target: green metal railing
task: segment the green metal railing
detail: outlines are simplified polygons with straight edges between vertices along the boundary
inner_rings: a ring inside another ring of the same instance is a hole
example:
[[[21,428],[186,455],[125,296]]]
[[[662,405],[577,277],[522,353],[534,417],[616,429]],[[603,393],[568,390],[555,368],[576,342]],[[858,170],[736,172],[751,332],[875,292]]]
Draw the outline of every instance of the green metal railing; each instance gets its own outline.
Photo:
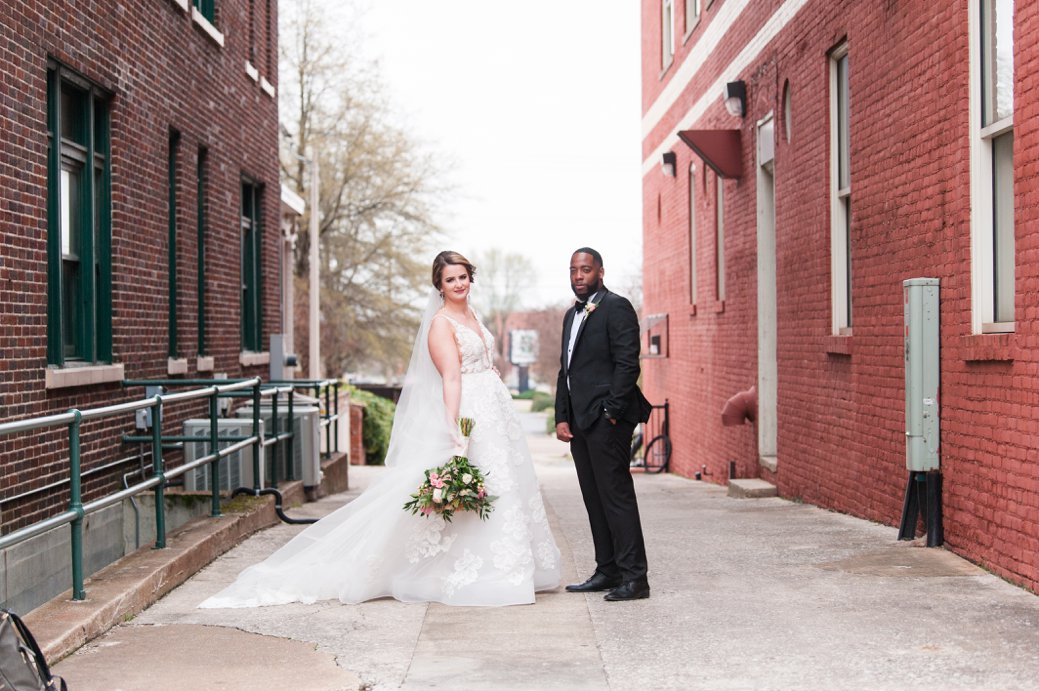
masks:
[[[306,391],[313,390],[315,398],[321,401],[321,392],[324,391],[324,411],[321,416],[321,426],[325,433],[325,458],[329,457],[332,451],[339,452],[339,392],[341,384],[338,380],[326,379],[324,380],[283,380],[270,382],[271,385],[280,386],[289,386]]]
[[[0,437],[57,427],[67,427],[69,451],[69,506],[67,510],[0,537],[0,551],[64,525],[70,525],[73,600],[85,600],[83,564],[83,524],[85,517],[148,490],[155,491],[156,549],[166,548],[165,489],[171,481],[196,468],[209,463],[211,482],[211,516],[220,517],[219,463],[221,459],[249,446],[253,446],[254,492],[260,495],[260,448],[275,445],[271,484],[277,486],[277,454],[281,449],[280,442],[288,443],[284,458],[292,459],[294,438],[292,423],[296,389],[313,390],[317,399],[324,391],[325,405],[320,424],[326,430],[326,458],[334,447],[338,452],[338,433],[333,444],[332,430],[338,431],[338,400],[339,382],[334,380],[293,380],[263,384],[258,377],[237,380],[127,380],[122,385],[153,387],[198,386],[203,388],[174,393],[161,393],[139,400],[87,410],[71,409],[64,413],[0,424]],[[82,497],[81,427],[86,422],[149,409],[152,417],[150,435],[123,435],[123,441],[150,444],[152,456],[151,476],[133,485],[85,503]],[[206,437],[162,434],[163,407],[208,398],[209,404],[210,434]],[[220,436],[218,432],[219,398],[248,397],[252,399],[252,436]],[[182,442],[209,443],[209,453],[169,470],[165,468],[163,449],[165,445]],[[272,398],[272,431],[259,436],[260,398]],[[287,398],[288,430],[279,430],[278,399],[284,394]],[[56,487],[63,483],[53,483],[9,499],[15,499]],[[286,465],[286,479],[293,480],[292,462]]]
[[[211,453],[192,462],[170,470],[164,470],[161,428],[163,406],[206,398],[210,399],[213,410],[217,396],[251,388],[258,397],[260,390],[260,378],[253,378],[223,385],[213,385],[202,389],[166,395],[159,394],[142,400],[87,410],[72,409],[64,413],[0,424],[0,437],[55,427],[68,427],[69,461],[69,506],[68,510],[0,537],[0,549],[5,549],[64,525],[70,525],[70,534],[73,600],[85,600],[83,565],[83,522],[86,516],[118,503],[124,499],[149,490],[155,491],[156,530],[156,548],[166,547],[164,492],[169,481],[196,467],[210,462],[215,474],[219,459],[260,441],[254,426],[254,435],[238,441],[222,449],[217,449],[216,434],[211,435]],[[152,476],[125,489],[85,503],[82,498],[81,480],[82,476],[80,434],[83,423],[150,408],[152,417],[152,433],[148,439],[152,446]]]

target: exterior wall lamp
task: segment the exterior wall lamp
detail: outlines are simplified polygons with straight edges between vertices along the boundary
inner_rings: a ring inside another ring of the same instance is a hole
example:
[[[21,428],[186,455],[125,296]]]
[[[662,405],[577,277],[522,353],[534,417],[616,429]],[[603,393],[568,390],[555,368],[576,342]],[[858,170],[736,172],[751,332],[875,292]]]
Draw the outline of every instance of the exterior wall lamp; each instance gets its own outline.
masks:
[[[724,101],[726,109],[730,114],[735,116],[744,117],[746,113],[746,86],[744,81],[740,80],[726,83],[724,97]]]
[[[675,177],[676,173],[676,153],[672,151],[662,153],[661,170],[665,176]]]

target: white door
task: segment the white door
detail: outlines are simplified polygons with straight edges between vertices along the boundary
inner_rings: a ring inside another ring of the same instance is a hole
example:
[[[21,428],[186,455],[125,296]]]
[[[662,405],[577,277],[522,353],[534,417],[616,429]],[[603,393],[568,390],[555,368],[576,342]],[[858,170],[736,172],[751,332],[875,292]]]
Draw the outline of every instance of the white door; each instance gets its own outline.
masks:
[[[757,124],[757,297],[758,319],[758,373],[757,386],[758,408],[757,421],[759,458],[762,465],[772,470],[776,470],[777,442],[777,322],[775,212],[774,156],[774,117],[770,114]]]

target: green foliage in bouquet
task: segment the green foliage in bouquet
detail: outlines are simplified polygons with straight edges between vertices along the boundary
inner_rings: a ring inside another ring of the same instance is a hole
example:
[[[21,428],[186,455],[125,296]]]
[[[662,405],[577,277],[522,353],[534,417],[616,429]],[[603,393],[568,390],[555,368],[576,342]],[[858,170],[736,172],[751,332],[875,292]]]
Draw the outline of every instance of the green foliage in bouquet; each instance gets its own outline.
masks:
[[[425,470],[425,480],[402,508],[412,514],[420,514],[427,517],[437,514],[449,523],[456,511],[473,512],[482,520],[486,520],[493,509],[493,501],[497,498],[487,494],[484,484],[485,482],[482,472],[471,464],[466,456],[456,454],[446,464]],[[459,418],[459,430],[467,440],[475,423],[472,418]]]

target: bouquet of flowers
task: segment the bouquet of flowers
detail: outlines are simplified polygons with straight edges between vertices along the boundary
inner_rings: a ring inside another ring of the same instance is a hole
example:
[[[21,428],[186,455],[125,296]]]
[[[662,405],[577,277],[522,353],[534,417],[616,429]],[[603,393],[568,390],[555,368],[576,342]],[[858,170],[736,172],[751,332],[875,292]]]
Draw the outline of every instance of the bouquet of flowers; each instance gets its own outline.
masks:
[[[484,477],[479,469],[471,465],[466,455],[454,455],[446,464],[425,470],[425,480],[411,496],[410,500],[403,505],[404,510],[428,517],[434,514],[440,515],[445,521],[450,522],[455,511],[468,511],[476,513],[482,521],[487,519],[493,508],[493,501],[497,498],[487,494],[484,485]],[[471,418],[464,417],[458,419],[459,429],[463,437],[467,442],[476,421]]]

